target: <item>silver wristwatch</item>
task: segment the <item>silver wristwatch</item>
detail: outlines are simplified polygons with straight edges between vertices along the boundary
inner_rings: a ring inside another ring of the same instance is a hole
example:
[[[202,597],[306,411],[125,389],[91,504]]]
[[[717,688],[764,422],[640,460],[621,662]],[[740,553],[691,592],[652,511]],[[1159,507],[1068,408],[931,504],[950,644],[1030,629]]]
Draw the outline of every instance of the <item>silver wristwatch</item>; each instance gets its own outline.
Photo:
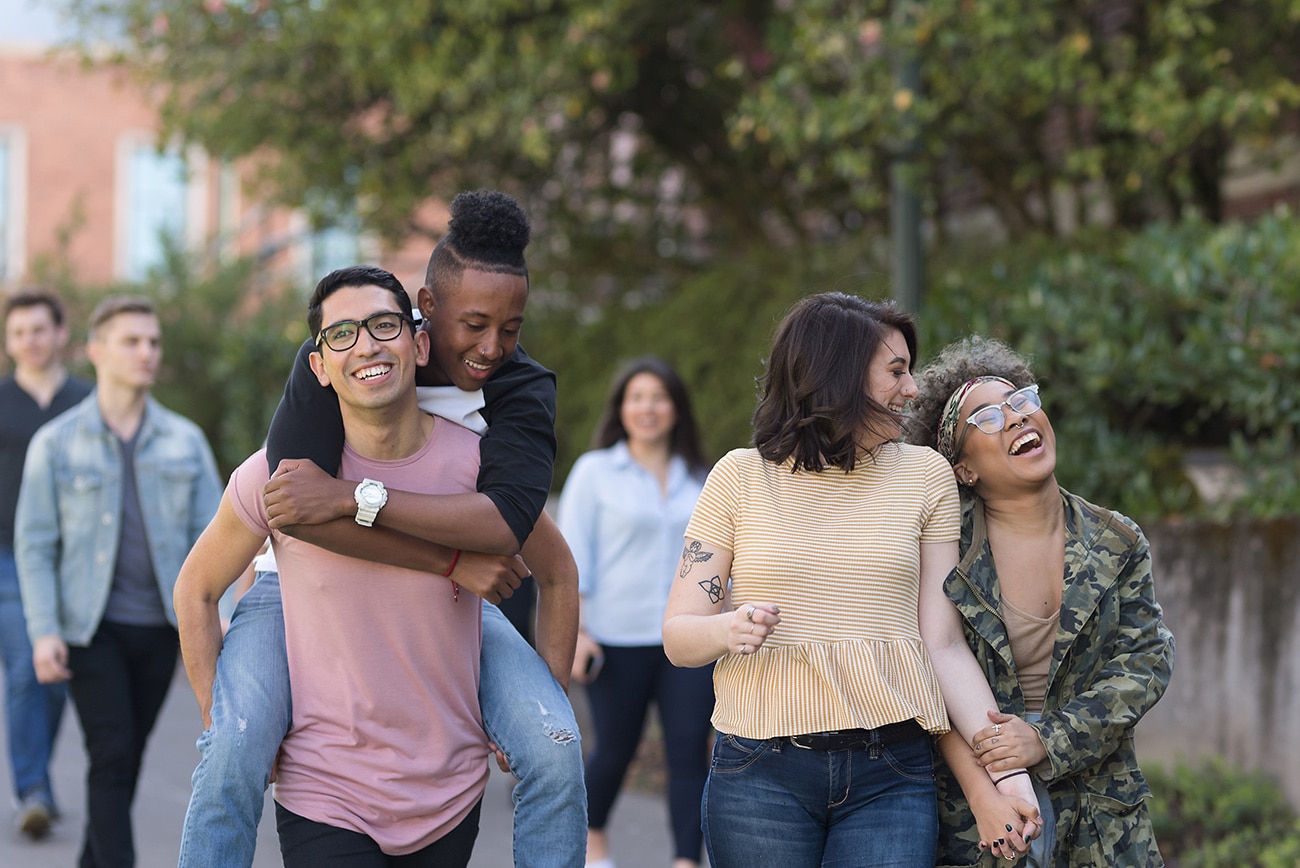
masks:
[[[372,526],[379,511],[386,503],[388,498],[387,492],[382,482],[366,478],[357,485],[354,496],[358,508],[355,519],[358,524],[367,527]]]

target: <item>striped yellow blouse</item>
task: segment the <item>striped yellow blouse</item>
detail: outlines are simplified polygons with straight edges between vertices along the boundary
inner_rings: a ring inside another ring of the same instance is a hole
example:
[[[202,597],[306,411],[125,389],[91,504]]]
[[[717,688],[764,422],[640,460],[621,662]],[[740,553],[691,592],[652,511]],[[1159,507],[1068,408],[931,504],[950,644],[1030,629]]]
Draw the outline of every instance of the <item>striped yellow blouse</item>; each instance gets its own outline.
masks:
[[[950,465],[932,449],[890,442],[849,473],[833,468],[817,473],[791,473],[791,462],[779,465],[763,460],[754,449],[735,450],[724,457],[710,474],[685,534],[733,553],[730,596],[735,604],[770,601],[779,604],[782,622],[756,655],[725,655],[716,665],[714,726],[721,732],[757,739],[834,730],[875,727],[913,718],[933,734],[947,731],[948,723],[937,680],[921,642],[918,624],[919,544],[955,541],[959,534],[959,498]]]

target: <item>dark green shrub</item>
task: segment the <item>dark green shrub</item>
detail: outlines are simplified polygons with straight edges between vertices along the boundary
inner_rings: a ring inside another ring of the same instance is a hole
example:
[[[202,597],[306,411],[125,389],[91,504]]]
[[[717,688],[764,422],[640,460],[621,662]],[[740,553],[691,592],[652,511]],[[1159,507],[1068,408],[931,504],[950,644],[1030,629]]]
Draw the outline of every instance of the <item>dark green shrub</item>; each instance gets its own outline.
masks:
[[[1135,234],[1096,232],[1069,239],[947,249],[929,257],[925,306],[920,315],[922,361],[948,341],[971,332],[997,336],[1033,358],[1060,445],[1058,475],[1063,485],[1141,520],[1168,515],[1271,515],[1300,512],[1300,462],[1295,449],[1300,420],[1300,340],[1300,220],[1281,213],[1250,224],[1211,225],[1194,219],[1175,226],[1153,226]],[[655,351],[680,367],[693,389],[701,427],[713,455],[748,442],[755,382],[774,325],[792,301],[810,292],[838,289],[873,298],[889,296],[886,272],[860,243],[800,256],[763,247],[700,270],[623,277],[603,269],[598,301],[541,304],[531,313],[526,345],[559,374],[561,455],[557,468],[557,488],[575,456],[585,449],[611,372],[622,358]],[[1225,466],[1235,488],[1207,501],[1188,474],[1189,463],[1207,456]]]
[[[307,337],[305,293],[267,290],[254,260],[239,260],[205,269],[176,250],[170,250],[163,265],[142,283],[101,286],[76,285],[65,277],[49,278],[68,303],[74,341],[84,342],[87,318],[94,305],[107,294],[140,294],[155,300],[163,332],[163,364],[152,394],[163,404],[196,422],[206,433],[224,478],[247,456],[261,447],[299,344]],[[89,364],[81,364],[78,372],[93,379]]]
[[[1162,854],[1171,868],[1232,868],[1245,865],[1293,868],[1300,853],[1300,823],[1277,785],[1265,775],[1230,769],[1223,760],[1213,760],[1196,769],[1181,765],[1170,771],[1157,768],[1146,771],[1153,792],[1152,817]]]

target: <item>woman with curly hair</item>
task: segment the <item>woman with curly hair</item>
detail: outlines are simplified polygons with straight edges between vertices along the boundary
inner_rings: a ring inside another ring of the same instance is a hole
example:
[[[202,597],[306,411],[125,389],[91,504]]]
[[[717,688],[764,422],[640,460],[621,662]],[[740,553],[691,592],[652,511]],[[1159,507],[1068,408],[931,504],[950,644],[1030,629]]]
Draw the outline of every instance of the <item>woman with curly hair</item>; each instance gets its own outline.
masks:
[[[1018,860],[1023,848],[1002,839],[1006,815],[1015,809],[999,791],[1014,779],[1031,779],[1043,819],[1043,833],[1027,846],[1029,866],[1162,866],[1145,800],[1150,794],[1134,755],[1134,726],[1167,689],[1175,647],[1154,595],[1148,541],[1129,518],[1088,502],[1059,486],[1055,477],[1057,442],[1032,371],[1024,358],[999,341],[972,336],[947,347],[917,375],[919,394],[911,406],[907,440],[936,449],[951,465],[963,498],[959,563],[944,582],[944,592],[961,613],[966,640],[989,679],[999,709],[968,743],[952,732],[939,743],[947,765],[939,773],[939,866],[969,866],[997,856]]]

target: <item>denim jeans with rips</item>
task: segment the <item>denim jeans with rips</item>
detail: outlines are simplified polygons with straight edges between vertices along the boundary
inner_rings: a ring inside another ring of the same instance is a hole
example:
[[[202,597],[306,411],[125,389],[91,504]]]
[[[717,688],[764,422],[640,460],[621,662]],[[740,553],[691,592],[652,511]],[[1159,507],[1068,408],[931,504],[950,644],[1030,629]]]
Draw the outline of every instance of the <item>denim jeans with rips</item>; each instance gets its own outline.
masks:
[[[252,863],[264,798],[275,756],[292,720],[279,575],[265,571],[237,604],[218,660],[211,715],[212,724],[197,741],[201,757],[192,779],[192,794],[182,834],[178,868],[245,868]],[[546,665],[495,606],[484,604],[480,681],[480,701],[486,734],[506,755],[518,783],[513,790],[515,865],[542,868],[578,868],[585,863],[586,799],[579,732],[569,699]]]

